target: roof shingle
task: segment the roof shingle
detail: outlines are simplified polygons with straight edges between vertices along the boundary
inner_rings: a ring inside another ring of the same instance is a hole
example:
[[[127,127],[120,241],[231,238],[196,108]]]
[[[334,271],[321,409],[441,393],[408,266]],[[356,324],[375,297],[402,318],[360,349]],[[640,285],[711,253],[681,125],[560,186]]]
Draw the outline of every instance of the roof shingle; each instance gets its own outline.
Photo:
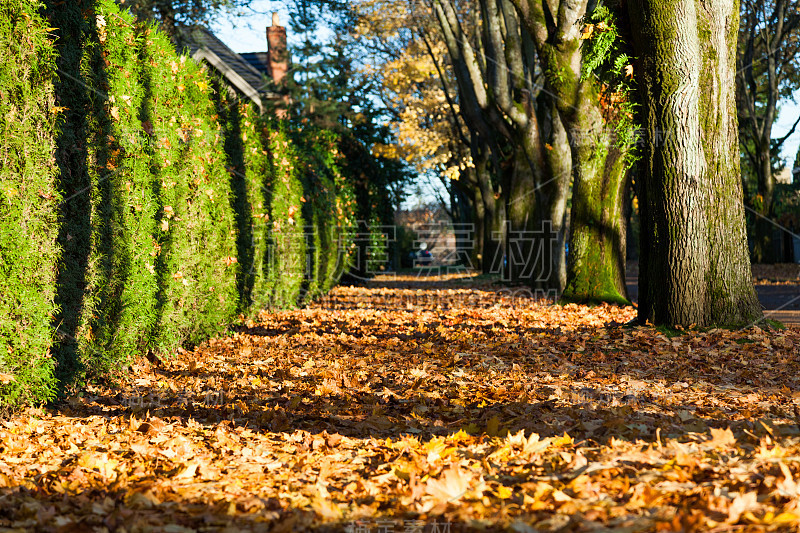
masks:
[[[267,81],[265,77],[266,72],[258,70],[241,55],[234,52],[205,27],[195,26],[185,29],[182,36],[191,56],[204,47],[211,51],[217,56],[254,89],[261,93],[267,92]],[[254,55],[261,55],[261,52]]]

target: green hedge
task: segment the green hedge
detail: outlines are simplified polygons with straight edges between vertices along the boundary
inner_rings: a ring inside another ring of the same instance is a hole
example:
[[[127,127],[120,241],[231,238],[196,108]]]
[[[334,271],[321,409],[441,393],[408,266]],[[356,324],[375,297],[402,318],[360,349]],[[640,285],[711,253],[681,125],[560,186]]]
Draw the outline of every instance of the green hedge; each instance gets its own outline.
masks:
[[[348,176],[348,182],[353,183],[355,210],[359,223],[355,234],[357,250],[350,273],[359,279],[369,278],[380,272],[390,256],[390,243],[396,236],[386,234],[384,225],[393,220],[393,204],[387,193],[391,180],[390,176],[399,174],[398,169],[393,167],[401,163],[380,157],[374,157],[367,147],[352,135],[344,135],[338,143],[344,155],[341,161],[342,172]]]
[[[231,192],[223,143],[208,75],[198,64],[184,56],[177,57],[168,38],[152,26],[144,30],[145,84],[153,94],[147,103],[146,117],[153,126],[153,133],[149,136],[156,193],[160,198],[157,242],[156,273],[160,283],[158,302],[159,315],[154,336],[155,347],[164,352],[179,344],[194,344],[222,331],[235,316],[238,305],[236,286],[236,226],[230,198]]]
[[[97,37],[85,46],[82,55],[83,79],[99,90],[89,93],[93,110],[86,125],[88,165],[71,168],[62,163],[62,170],[74,176],[83,173],[80,190],[63,191],[72,197],[85,194],[90,201],[88,231],[83,231],[84,218],[64,218],[61,223],[68,234],[85,241],[78,245],[87,252],[88,260],[82,269],[73,271],[75,275],[62,281],[79,300],[71,304],[64,312],[80,313],[73,331],[66,332],[70,337],[60,347],[61,360],[67,365],[63,378],[82,378],[82,368],[89,368],[94,375],[113,373],[147,347],[154,322],[157,284],[151,269],[152,236],[156,226],[157,199],[153,193],[147,143],[141,135],[140,111],[147,96],[140,82],[142,73],[139,57],[140,40],[133,22],[120,14],[113,5],[102,5],[93,21],[87,21],[84,35]]]
[[[52,80],[56,66],[54,48],[47,35],[47,23],[38,15],[39,5],[34,1],[0,3],[0,175],[0,403],[4,405],[49,400],[55,393],[54,364],[50,351],[53,335],[51,322],[56,309],[54,302],[55,290],[57,247],[55,243],[57,231],[56,220],[60,198],[56,188],[57,170],[54,158],[57,113]]]
[[[340,168],[341,155],[338,150],[339,140],[338,136],[329,131],[310,129],[297,134],[295,141],[301,147],[306,203],[306,218],[309,222],[306,233],[310,259],[308,267],[312,271],[307,289],[307,297],[312,299],[327,293],[338,281],[345,271],[352,267],[353,253],[352,247],[354,231],[357,226],[355,215],[355,195],[351,184],[342,174]]]
[[[280,127],[266,131],[266,143],[269,156],[269,170],[266,183],[269,209],[268,246],[265,264],[264,285],[255,304],[261,307],[269,305],[280,308],[294,307],[302,301],[301,295],[306,269],[306,246],[302,205],[305,201],[303,185],[299,170],[299,159],[296,147],[292,144],[286,132]]]
[[[329,290],[348,266],[355,202],[353,190],[341,172],[336,137],[324,131],[294,131],[254,112],[253,106],[237,100],[200,65],[176,52],[167,37],[155,27],[138,23],[111,0],[51,4],[46,23],[36,2],[18,0],[4,3],[0,15],[3,162],[0,177],[0,400],[4,406],[52,400],[59,385],[64,392],[93,380],[118,378],[133,359],[149,350],[166,353],[178,346],[195,344],[220,333],[241,313],[252,317],[261,310],[297,306]],[[56,26],[55,48],[47,35]]]
[[[352,187],[339,170],[338,137],[330,132],[317,130],[289,131],[286,125],[258,115],[253,104],[240,103],[226,91],[218,91],[218,108],[223,127],[238,226],[240,275],[238,286],[242,312],[250,317],[261,310],[293,307],[318,297],[332,288],[349,266],[355,203]]]
[[[66,195],[86,194],[90,204],[84,207],[77,197],[71,211],[88,208],[88,225],[84,212],[62,218],[63,229],[79,244],[63,243],[79,252],[66,255],[59,290],[64,295],[62,324],[75,324],[65,329],[58,350],[62,383],[81,383],[85,377],[112,376],[145,350],[167,351],[179,345],[199,342],[223,330],[235,315],[238,298],[235,291],[235,228],[228,198],[230,191],[211,92],[206,74],[195,62],[176,55],[170,41],[154,27],[143,27],[109,0],[105,0],[77,26],[65,28],[63,47],[79,41],[82,53],[78,68],[85,95],[91,111],[85,124],[67,124],[88,138],[85,166],[81,161],[62,160],[62,171],[73,177]]]

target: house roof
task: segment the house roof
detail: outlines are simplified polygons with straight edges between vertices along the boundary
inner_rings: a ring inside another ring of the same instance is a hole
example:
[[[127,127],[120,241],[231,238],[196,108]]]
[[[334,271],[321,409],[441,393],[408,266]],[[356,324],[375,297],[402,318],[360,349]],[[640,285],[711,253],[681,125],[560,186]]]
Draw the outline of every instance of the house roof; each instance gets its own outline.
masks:
[[[234,52],[206,28],[199,26],[185,28],[182,32],[182,39],[194,59],[205,61],[224,76],[229,83],[261,108],[263,107],[262,96],[267,94],[267,81],[264,77],[266,73],[255,68],[241,55]]]
[[[252,52],[250,53],[240,53],[241,58],[243,59],[254,68],[265,75],[271,78],[272,76],[269,61],[269,52]]]

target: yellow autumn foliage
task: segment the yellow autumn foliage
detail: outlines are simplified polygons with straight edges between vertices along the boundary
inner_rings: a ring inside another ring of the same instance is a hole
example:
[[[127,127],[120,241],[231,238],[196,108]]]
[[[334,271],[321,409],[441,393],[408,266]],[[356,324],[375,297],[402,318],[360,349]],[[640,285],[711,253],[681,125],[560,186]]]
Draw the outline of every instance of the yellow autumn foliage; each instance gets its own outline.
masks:
[[[458,103],[449,104],[440,75],[448,76],[447,53],[443,43],[429,41],[430,49],[418,31],[433,15],[422,5],[410,10],[408,3],[394,0],[362,0],[355,3],[361,19],[357,32],[365,38],[396,45],[397,52],[390,58],[370,64],[368,73],[378,79],[383,89],[383,102],[395,111],[395,118],[390,124],[398,143],[377,145],[373,150],[376,155],[407,160],[421,173],[438,172],[450,179],[458,179],[461,173],[472,165],[468,147],[460,141],[459,135],[467,134],[458,130],[464,127],[458,115]],[[444,84],[452,84],[451,80],[445,79]],[[449,87],[454,101],[453,88]]]

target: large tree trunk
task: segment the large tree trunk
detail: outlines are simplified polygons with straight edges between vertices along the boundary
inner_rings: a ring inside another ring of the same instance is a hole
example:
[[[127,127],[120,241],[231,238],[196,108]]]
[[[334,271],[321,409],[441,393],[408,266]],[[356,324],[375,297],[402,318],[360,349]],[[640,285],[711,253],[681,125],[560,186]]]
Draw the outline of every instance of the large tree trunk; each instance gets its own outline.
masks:
[[[626,303],[625,268],[625,219],[623,215],[623,199],[626,176],[623,152],[629,147],[618,148],[614,144],[609,131],[614,125],[607,124],[603,115],[596,82],[592,80],[581,81],[580,21],[587,11],[588,0],[554,2],[541,0],[510,0],[518,10],[525,27],[535,42],[544,75],[556,99],[559,113],[572,147],[573,193],[566,287],[561,298],[568,301],[596,302],[601,301]]]
[[[762,313],[752,283],[747,250],[739,160],[739,152],[734,80],[738,12],[736,0],[644,0],[628,3],[639,66],[642,109],[649,139],[645,146],[639,192],[642,226],[640,258],[640,320],[654,323],[685,326],[743,325],[762,318]]]
[[[628,303],[625,280],[626,236],[626,220],[624,214],[624,198],[627,174],[623,151],[615,145],[601,114],[598,95],[593,85],[586,81],[577,92],[581,97],[574,101],[573,109],[566,110],[571,137],[574,178],[572,199],[571,222],[567,268],[567,285],[561,298],[567,301]]]

